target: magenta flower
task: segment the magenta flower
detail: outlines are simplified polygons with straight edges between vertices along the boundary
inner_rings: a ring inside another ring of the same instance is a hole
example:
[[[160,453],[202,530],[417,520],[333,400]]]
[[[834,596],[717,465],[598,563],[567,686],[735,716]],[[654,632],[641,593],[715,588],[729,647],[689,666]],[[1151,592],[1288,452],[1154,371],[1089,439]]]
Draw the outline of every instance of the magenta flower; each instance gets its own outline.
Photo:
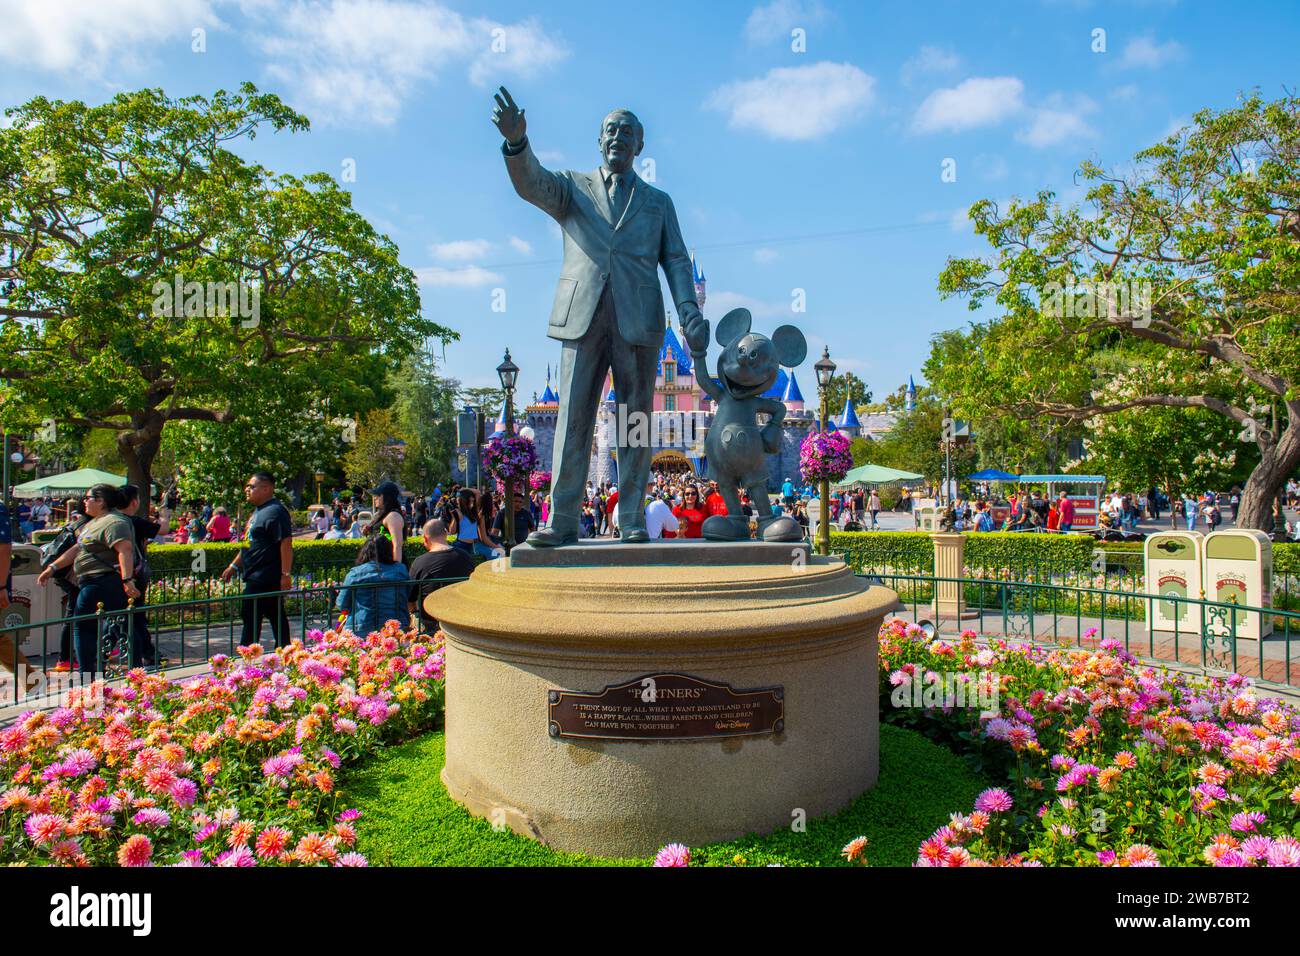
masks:
[[[159,808],[151,807],[142,809],[135,814],[131,821],[137,825],[155,828],[167,827],[171,821],[170,814]]]
[[[1001,788],[990,788],[982,792],[975,800],[974,809],[989,813],[1009,811],[1014,804],[1008,792]]]
[[[849,440],[837,431],[822,432],[812,431],[804,438],[800,447],[800,470],[803,480],[810,482],[825,480],[837,481],[843,478],[853,466]]]
[[[1266,822],[1267,818],[1265,814],[1257,811],[1236,813],[1231,819],[1230,824],[1231,829],[1238,832],[1254,832],[1258,827]]]
[[[685,845],[678,843],[673,843],[665,846],[658,852],[653,863],[653,867],[685,867],[689,866],[691,856],[690,849]]]

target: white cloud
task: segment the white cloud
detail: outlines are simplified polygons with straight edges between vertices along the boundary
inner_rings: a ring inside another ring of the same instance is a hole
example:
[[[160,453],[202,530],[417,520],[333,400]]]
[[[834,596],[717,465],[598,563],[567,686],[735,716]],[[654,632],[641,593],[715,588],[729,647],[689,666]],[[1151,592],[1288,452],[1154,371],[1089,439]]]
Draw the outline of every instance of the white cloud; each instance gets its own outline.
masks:
[[[135,70],[145,66],[165,45],[178,44],[188,51],[190,32],[196,28],[211,28],[221,25],[209,0],[0,0],[0,63],[53,72],[69,72],[98,79],[115,69]]]
[[[563,41],[548,34],[534,17],[510,25],[483,20],[475,21],[475,28],[480,34],[486,31],[489,42],[482,44],[478,55],[470,66],[469,77],[472,83],[481,86],[497,83],[506,76],[533,78],[566,58],[570,51]]]
[[[1124,68],[1138,68],[1157,69],[1170,62],[1181,59],[1184,53],[1183,48],[1177,41],[1171,40],[1161,44],[1148,37],[1139,37],[1128,42],[1123,49],[1120,66]]]
[[[1077,96],[1070,102],[1058,95],[1049,98],[1045,105],[1033,110],[1029,124],[1017,132],[1016,139],[1036,148],[1044,148],[1068,140],[1096,136],[1096,131],[1087,123],[1085,116],[1097,109],[1096,103],[1086,96]]]
[[[952,212],[949,218],[948,222],[950,230],[954,232],[965,232],[973,230],[973,225],[969,219],[968,213],[970,207],[960,207]]]
[[[430,246],[430,253],[435,259],[445,262],[466,262],[483,257],[491,249],[491,242],[481,239],[459,240],[443,243],[435,243]]]
[[[932,133],[942,131],[954,132],[997,123],[1023,110],[1024,84],[1016,77],[972,77],[954,87],[935,90],[923,101],[913,119],[912,127],[917,133]]]
[[[456,288],[475,288],[502,282],[502,276],[476,265],[454,269],[435,267],[423,267],[415,270],[419,284],[424,286]]]
[[[517,236],[510,236],[509,243],[511,247],[522,255],[528,256],[532,254],[533,250],[531,243]]]
[[[828,134],[860,117],[874,102],[875,79],[852,64],[823,61],[809,66],[773,69],[762,77],[730,83],[713,92],[704,107],[728,113],[731,128],[755,130],[775,139],[788,140],[810,140]]]
[[[900,78],[905,85],[910,85],[918,77],[925,74],[950,72],[958,67],[961,61],[957,55],[941,47],[929,45],[925,45],[902,65],[900,72]]]
[[[561,151],[553,150],[540,150],[534,152],[540,162],[551,165],[558,164],[564,161],[564,155]]]
[[[778,253],[774,250],[766,247],[762,247],[755,250],[753,254],[754,261],[759,264],[767,264],[774,261],[778,258]]]
[[[1118,87],[1112,90],[1109,95],[1113,99],[1120,101],[1130,101],[1137,97],[1139,90],[1138,84],[1130,83]]]
[[[826,10],[819,0],[803,3],[798,0],[773,0],[773,2],[755,8],[747,18],[743,31],[746,41],[752,44],[762,44],[789,39],[792,30],[797,27],[805,29],[819,25],[826,20]]]
[[[469,19],[439,3],[404,0],[295,0],[294,4],[261,22],[267,32],[258,45],[272,61],[267,73],[293,90],[293,100],[314,119],[333,122],[392,124],[417,85],[433,81],[445,70],[467,64],[469,78],[475,85],[512,76],[531,76],[568,55],[565,47],[532,19],[509,25],[482,18]]]

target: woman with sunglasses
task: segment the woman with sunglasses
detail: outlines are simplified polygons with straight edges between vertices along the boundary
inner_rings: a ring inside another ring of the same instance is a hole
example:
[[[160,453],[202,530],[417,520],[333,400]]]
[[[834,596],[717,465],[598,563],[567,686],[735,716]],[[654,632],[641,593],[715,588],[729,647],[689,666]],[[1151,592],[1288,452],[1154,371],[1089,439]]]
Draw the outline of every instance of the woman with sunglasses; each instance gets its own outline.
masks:
[[[682,492],[682,502],[672,509],[674,516],[678,518],[680,526],[679,536],[686,538],[702,538],[702,525],[708,514],[702,501],[698,487],[693,484],[686,484]]]
[[[93,615],[74,624],[80,672],[93,673],[103,668],[98,660],[99,621],[94,616],[102,603],[104,612],[123,611],[129,599],[139,600],[141,593],[134,579],[136,552],[134,531],[130,520],[118,511],[127,502],[121,490],[108,484],[96,484],[84,498],[86,513],[89,519],[79,532],[77,543],[43,570],[36,580],[44,587],[57,571],[72,566],[79,588],[73,610],[74,615]]]

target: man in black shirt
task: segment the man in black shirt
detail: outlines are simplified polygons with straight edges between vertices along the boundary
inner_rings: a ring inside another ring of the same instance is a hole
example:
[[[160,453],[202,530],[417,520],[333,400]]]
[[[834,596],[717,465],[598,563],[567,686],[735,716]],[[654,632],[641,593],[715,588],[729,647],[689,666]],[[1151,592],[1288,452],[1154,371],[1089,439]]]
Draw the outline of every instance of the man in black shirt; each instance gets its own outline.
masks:
[[[515,511],[514,533],[515,537],[514,545],[524,544],[529,534],[535,529],[535,522],[530,508],[522,496],[517,493],[514,495]],[[492,529],[498,540],[504,542],[504,525],[506,512],[503,506],[495,516]]]
[[[424,600],[427,595],[448,583],[454,583],[446,579],[459,579],[470,576],[474,568],[474,560],[464,552],[449,545],[447,541],[447,526],[440,519],[432,519],[423,526],[422,537],[426,552],[411,563],[410,574],[413,582],[409,599],[413,610],[418,610],[423,633],[433,634],[438,626],[437,621],[424,612]]]
[[[151,666],[155,663],[156,655],[147,623],[147,617],[143,608],[149,583],[150,573],[147,557],[147,545],[156,537],[160,529],[159,523],[151,520],[146,516],[142,517],[138,513],[140,498],[138,487],[128,484],[122,488],[127,501],[122,510],[132,524],[138,561],[135,568],[136,576],[135,583],[140,592],[140,598],[133,603],[137,610],[131,615],[132,649],[132,665],[139,664]]]
[[[266,472],[256,472],[245,486],[245,499],[256,508],[248,523],[245,536],[248,542],[222,574],[222,580],[227,581],[238,571],[243,575],[245,599],[242,603],[242,647],[259,642],[263,619],[270,619],[277,646],[288,646],[290,636],[283,595],[277,594],[292,588],[292,523],[289,513],[274,496],[274,478]]]

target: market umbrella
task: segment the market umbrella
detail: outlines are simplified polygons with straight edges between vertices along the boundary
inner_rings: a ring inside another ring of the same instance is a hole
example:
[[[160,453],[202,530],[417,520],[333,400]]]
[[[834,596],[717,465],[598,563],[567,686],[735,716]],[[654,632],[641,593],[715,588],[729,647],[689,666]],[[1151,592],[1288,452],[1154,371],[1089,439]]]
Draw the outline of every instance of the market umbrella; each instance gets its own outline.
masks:
[[[872,464],[866,464],[850,470],[836,485],[867,484],[884,484],[892,482],[920,480],[923,476],[919,474]]]
[[[986,469],[967,476],[967,480],[980,481],[1018,481],[1018,476],[996,469]]]
[[[126,485],[127,478],[94,468],[82,468],[74,471],[32,480],[13,486],[14,497],[25,499],[41,497],[65,497],[86,492],[93,486],[101,483],[116,486]]]

